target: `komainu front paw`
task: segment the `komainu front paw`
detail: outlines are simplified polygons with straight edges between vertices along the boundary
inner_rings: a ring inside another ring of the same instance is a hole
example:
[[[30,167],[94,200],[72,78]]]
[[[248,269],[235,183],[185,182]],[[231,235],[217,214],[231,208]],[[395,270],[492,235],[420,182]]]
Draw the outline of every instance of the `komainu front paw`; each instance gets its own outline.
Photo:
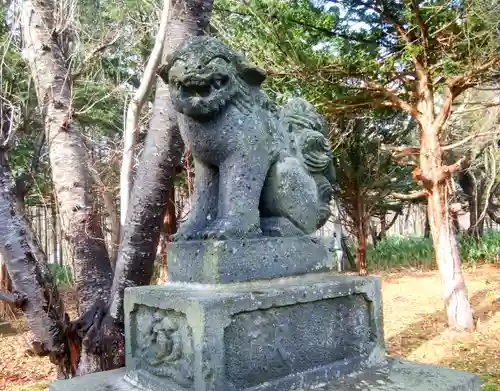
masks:
[[[244,217],[231,217],[225,218],[217,219],[204,230],[201,235],[203,239],[215,239],[224,240],[233,238],[237,238],[241,239],[245,238],[261,236],[262,233],[258,224],[251,222]]]
[[[170,241],[176,241],[199,240],[202,236],[202,232],[203,228],[196,224],[186,222],[179,227],[178,231],[174,234],[169,237]]]

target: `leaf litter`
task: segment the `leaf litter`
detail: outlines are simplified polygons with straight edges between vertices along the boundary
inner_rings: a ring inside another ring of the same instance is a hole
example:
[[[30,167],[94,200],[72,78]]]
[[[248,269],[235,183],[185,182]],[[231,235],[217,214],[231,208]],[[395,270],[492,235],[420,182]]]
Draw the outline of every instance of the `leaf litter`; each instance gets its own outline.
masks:
[[[380,273],[383,283],[384,330],[388,354],[412,361],[441,365],[480,374],[485,383],[483,391],[500,391],[500,265],[482,265],[474,269],[464,270],[469,296],[473,306],[476,329],[473,333],[453,332],[446,327],[446,316],[443,305],[441,280],[438,271],[427,272],[417,271],[392,273],[388,272]],[[48,383],[56,378],[55,368],[46,357],[42,358],[31,356],[26,352],[28,348],[29,333],[22,318],[0,321],[0,391],[44,391],[48,389]],[[75,310],[75,295],[67,291],[64,296],[66,305],[73,317]]]

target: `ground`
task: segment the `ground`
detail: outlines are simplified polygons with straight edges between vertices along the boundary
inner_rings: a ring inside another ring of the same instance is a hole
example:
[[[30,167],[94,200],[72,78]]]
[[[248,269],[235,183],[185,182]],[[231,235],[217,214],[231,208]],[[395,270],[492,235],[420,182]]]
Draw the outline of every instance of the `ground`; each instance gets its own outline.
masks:
[[[484,391],[500,391],[500,267],[487,265],[464,271],[467,285],[477,324],[477,330],[472,333],[456,333],[446,329],[446,317],[443,310],[442,287],[438,272],[410,271],[380,274],[383,281],[383,295],[386,345],[389,354],[414,361],[436,364],[479,373],[485,381]],[[41,391],[46,389],[49,381],[55,378],[55,370],[48,360],[30,356],[25,353],[27,335],[21,321],[10,325],[0,325],[0,391]],[[73,295],[67,294],[70,299]]]

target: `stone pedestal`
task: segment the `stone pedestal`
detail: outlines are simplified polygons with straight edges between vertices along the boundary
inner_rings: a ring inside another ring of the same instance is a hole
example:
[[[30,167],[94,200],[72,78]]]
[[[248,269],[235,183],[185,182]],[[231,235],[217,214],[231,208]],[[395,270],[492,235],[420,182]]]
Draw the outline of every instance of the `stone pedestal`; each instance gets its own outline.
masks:
[[[397,359],[388,358],[384,364],[366,369],[362,371],[338,378],[329,382],[321,381],[311,388],[299,388],[293,390],[300,391],[481,391],[481,386],[479,377],[470,373],[436,366],[409,362]],[[123,369],[94,374],[69,380],[56,382],[51,385],[51,391],[143,391],[126,380],[126,371],[124,367]],[[157,388],[156,390],[167,391],[171,388]]]
[[[336,268],[334,260],[316,239],[302,237],[298,238],[268,238],[260,240],[187,242],[172,244],[169,249],[169,271],[172,282],[161,286],[150,286],[127,289],[125,297],[126,343],[126,369],[54,383],[50,390],[115,391],[277,391],[300,390],[348,391],[361,390],[378,391],[387,390],[428,391],[480,391],[478,376],[444,368],[410,363],[385,357],[380,279],[373,277],[341,276],[327,270]]]
[[[341,277],[326,273],[269,281],[222,285],[206,285],[173,283],[161,286],[130,289],[126,295],[126,327],[127,375],[134,383],[150,389],[212,391],[260,390],[264,391],[294,389],[331,379],[381,363],[384,357],[382,321],[379,280],[375,278]],[[169,341],[160,350],[159,343],[162,338]]]

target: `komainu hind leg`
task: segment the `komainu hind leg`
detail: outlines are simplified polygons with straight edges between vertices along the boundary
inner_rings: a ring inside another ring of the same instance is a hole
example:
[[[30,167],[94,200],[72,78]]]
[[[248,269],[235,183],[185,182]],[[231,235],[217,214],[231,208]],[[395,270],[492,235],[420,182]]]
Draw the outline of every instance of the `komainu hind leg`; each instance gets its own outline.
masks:
[[[312,233],[316,228],[319,205],[317,186],[312,176],[308,173],[303,165],[295,157],[287,157],[272,165],[267,177],[262,194],[260,207],[261,215],[261,227],[265,235],[274,236],[292,236]]]

